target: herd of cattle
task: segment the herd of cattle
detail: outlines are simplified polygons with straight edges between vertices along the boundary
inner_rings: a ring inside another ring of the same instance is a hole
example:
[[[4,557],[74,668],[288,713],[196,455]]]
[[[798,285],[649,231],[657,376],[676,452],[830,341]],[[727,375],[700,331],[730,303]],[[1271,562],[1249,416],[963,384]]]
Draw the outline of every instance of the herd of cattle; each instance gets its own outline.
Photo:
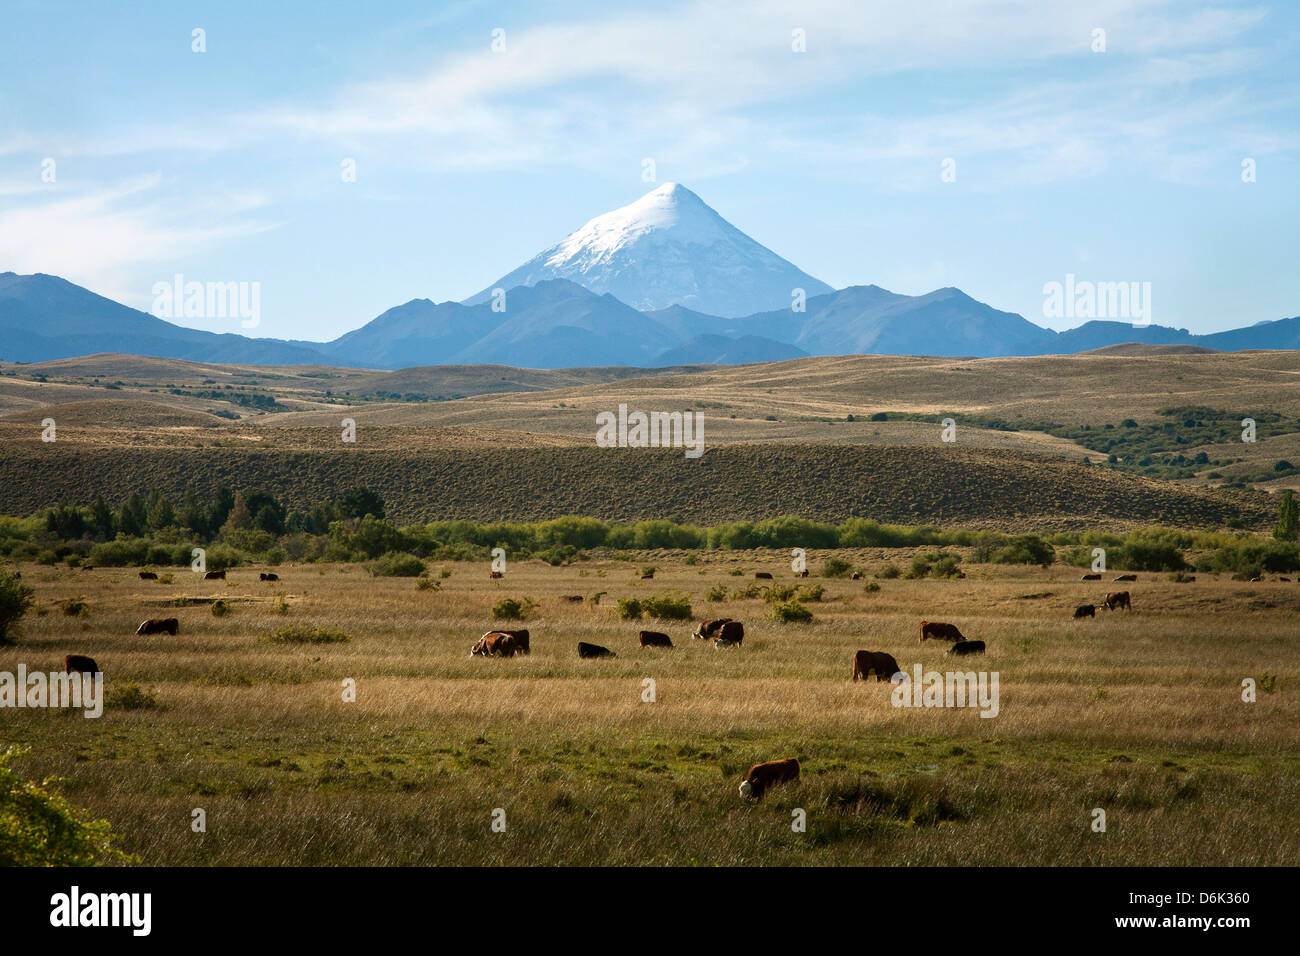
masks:
[[[758,798],[772,785],[798,780],[801,768],[797,759],[789,758],[761,763],[753,766],[740,786],[741,795]],[[498,630],[485,632],[471,647],[470,656],[511,657],[530,654],[530,637],[528,629]],[[986,646],[983,640],[968,640],[954,624],[923,620],[920,624],[920,641],[943,640],[951,645],[944,655],[962,656],[985,653]],[[889,681],[902,670],[894,656],[882,651],[857,650],[853,657],[851,680],[865,680],[874,675],[878,682]],[[717,618],[702,621],[691,634],[690,638],[711,641],[715,648],[738,647],[744,643],[743,622],[730,618]],[[156,618],[143,621],[136,630],[137,635],[178,634],[178,618]],[[100,671],[95,661],[86,655],[70,654],[65,657],[65,672],[92,674]],[[637,637],[640,648],[674,648],[669,634],[641,629]],[[580,641],[577,646],[578,656],[582,659],[616,657],[614,651],[600,645]],[[1108,593],[1101,607],[1109,610],[1132,609],[1129,591]],[[1074,618],[1094,617],[1097,606],[1085,604],[1074,611]],[[226,570],[205,572],[204,580],[225,580]],[[280,580],[274,572],[260,572],[259,579],[264,582]],[[141,580],[158,580],[156,572],[139,571]],[[1117,576],[1116,581],[1137,581],[1135,574]],[[1083,574],[1083,581],[1101,580],[1101,574]],[[772,579],[771,573],[757,572],[755,578]],[[582,596],[566,596],[565,601],[582,601]],[[493,571],[490,576],[495,579],[503,577],[501,572]],[[795,576],[806,577],[806,569]]]

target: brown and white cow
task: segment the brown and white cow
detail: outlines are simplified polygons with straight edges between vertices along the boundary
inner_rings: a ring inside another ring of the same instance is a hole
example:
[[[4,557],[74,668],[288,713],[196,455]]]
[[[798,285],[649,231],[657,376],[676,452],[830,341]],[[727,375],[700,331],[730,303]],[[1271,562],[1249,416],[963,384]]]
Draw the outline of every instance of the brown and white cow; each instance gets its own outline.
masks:
[[[739,791],[742,796],[760,798],[767,789],[781,783],[797,781],[800,776],[800,766],[796,757],[778,760],[755,764],[740,785]]]
[[[712,638],[722,626],[732,620],[728,618],[720,618],[707,620],[700,623],[692,634],[692,638],[705,639]]]
[[[1136,582],[1138,579],[1136,574],[1130,574],[1118,575],[1114,580],[1116,582]]]
[[[515,636],[504,632],[488,632],[477,641],[471,650],[470,656],[496,656],[511,657],[520,651]]]
[[[956,626],[948,623],[940,622],[922,621],[920,625],[920,641],[923,642],[928,639],[932,639],[952,641],[959,641],[964,640],[964,636]]]
[[[263,582],[278,582],[279,580],[278,574],[271,572],[261,572],[259,575],[259,580]]]
[[[1116,610],[1122,608],[1131,610],[1131,602],[1129,592],[1125,591],[1108,593],[1105,600],[1104,605],[1108,610]]]
[[[1103,576],[1099,573],[1086,573],[1081,576],[1081,581],[1100,581]]]
[[[889,681],[901,670],[895,658],[888,653],[863,650],[857,650],[854,656],[852,676],[852,680],[856,681],[860,678],[865,681],[871,673],[875,674],[877,682]]]
[[[490,571],[489,575],[490,579],[503,579],[504,573],[500,571]]]
[[[174,636],[178,631],[178,618],[167,618],[165,619],[149,619],[142,622],[137,629],[136,635],[148,635],[166,633]]]

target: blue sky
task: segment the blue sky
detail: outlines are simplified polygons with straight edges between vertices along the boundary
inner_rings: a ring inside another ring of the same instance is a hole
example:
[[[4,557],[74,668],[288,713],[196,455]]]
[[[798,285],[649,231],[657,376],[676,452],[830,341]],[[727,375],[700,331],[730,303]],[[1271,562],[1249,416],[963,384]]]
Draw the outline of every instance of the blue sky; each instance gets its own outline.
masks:
[[[1045,2],[1030,0],[929,2],[481,3],[139,3],[130,5],[8,1],[0,41],[0,271],[53,273],[145,310],[154,284],[182,272],[187,280],[260,282],[262,323],[251,335],[330,340],[409,298],[464,299],[592,218],[654,188],[642,179],[643,159],[654,158],[657,182],[680,181],[751,236],[832,286],[872,283],[913,295],[951,284],[992,305],[1060,329],[1079,322],[1043,318],[1044,283],[1077,280],[1151,282],[1153,322],[1205,332],[1300,314],[1297,224],[1300,220],[1300,5],[1292,3]],[[215,331],[240,331],[233,319],[188,322]],[[357,182],[342,182],[341,162],[355,159]],[[207,52],[191,51],[193,29],[205,30]],[[1242,182],[1242,160],[1255,161],[1256,182]],[[805,31],[806,53],[791,50],[794,29]],[[505,30],[505,52],[491,50],[494,29]],[[44,160],[54,160],[55,181],[41,180]],[[940,176],[947,158],[955,161],[956,181]],[[1105,30],[1105,52],[1093,52],[1096,29]]]

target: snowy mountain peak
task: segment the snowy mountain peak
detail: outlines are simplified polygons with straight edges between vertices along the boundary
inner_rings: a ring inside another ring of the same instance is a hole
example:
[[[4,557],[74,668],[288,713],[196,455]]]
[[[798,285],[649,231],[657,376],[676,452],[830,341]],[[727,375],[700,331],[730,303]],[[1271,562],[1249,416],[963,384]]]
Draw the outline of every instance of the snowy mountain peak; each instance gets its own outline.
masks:
[[[830,287],[803,272],[729,223],[687,187],[672,182],[663,184],[629,204],[593,218],[576,231],[466,302],[471,305],[488,299],[492,288],[508,289],[554,278],[566,278],[596,293],[609,293],[637,309],[654,310],[677,305],[730,318],[789,306],[793,288],[803,288],[809,297],[829,292]]]

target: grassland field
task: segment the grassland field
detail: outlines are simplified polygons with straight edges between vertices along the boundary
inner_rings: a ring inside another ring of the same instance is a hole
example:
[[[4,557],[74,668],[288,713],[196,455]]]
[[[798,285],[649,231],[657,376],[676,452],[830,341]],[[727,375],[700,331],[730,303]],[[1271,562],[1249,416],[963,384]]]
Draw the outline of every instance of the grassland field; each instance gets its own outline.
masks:
[[[185,569],[160,582],[139,580],[134,569],[20,567],[39,602],[15,644],[0,648],[0,670],[60,669],[65,653],[90,654],[104,671],[109,693],[134,683],[156,707],[110,704],[99,720],[64,711],[0,710],[2,740],[32,748],[17,764],[27,777],[57,776],[59,791],[121,833],[120,847],[146,864],[962,864],[1293,864],[1300,855],[1300,632],[1300,583],[1271,579],[1251,584],[1200,573],[1188,584],[1145,573],[1133,584],[1080,582],[1078,569],[974,564],[967,550],[963,580],[877,580],[886,562],[907,565],[911,550],[835,551],[864,572],[864,580],[809,577],[825,589],[808,624],[778,624],[762,596],[709,602],[712,587],[734,595],[764,569],[780,584],[795,584],[786,552],[701,552],[695,565],[681,552],[645,552],[624,561],[600,555],[566,566],[512,561],[504,580],[490,581],[484,564],[449,563],[429,569],[438,586],[421,590],[411,578],[373,578],[359,565],[281,565],[278,583],[259,583],[256,568],[234,568],[226,581],[202,581]],[[888,651],[904,669],[998,671],[1000,712],[892,707],[890,684],[849,680],[855,649]],[[728,615],[746,623],[744,646],[721,650],[689,637],[694,621],[620,620],[617,599],[666,593],[689,598],[695,619]],[[752,802],[736,789],[750,764],[789,755],[801,759],[803,779]],[[950,621],[989,647],[986,656],[945,662],[943,643],[917,641],[921,619]],[[514,659],[469,658],[473,640],[495,625],[530,628],[532,654]],[[346,643],[290,645],[267,641],[276,629],[296,623],[341,630]],[[1133,608],[1075,622],[1071,611],[1122,586],[1133,594]],[[522,624],[495,622],[491,608],[506,596],[534,602]],[[136,637],[140,619],[177,616],[179,634]],[[639,650],[640,628],[667,631],[674,650]],[[617,658],[580,661],[579,640],[608,646]],[[1242,702],[1242,680],[1259,681],[1257,702]],[[58,602],[81,598],[85,612],[65,616]],[[206,833],[191,830],[193,808],[206,810]],[[1107,811],[1106,833],[1091,830],[1095,808]],[[794,810],[806,810],[806,833],[791,829]],[[356,681],[356,701],[342,700],[344,678]],[[505,832],[491,829],[495,809],[504,810]],[[210,606],[219,597],[232,609],[218,618]],[[643,701],[646,678],[654,681],[656,701]],[[814,571],[830,552],[812,552]]]

